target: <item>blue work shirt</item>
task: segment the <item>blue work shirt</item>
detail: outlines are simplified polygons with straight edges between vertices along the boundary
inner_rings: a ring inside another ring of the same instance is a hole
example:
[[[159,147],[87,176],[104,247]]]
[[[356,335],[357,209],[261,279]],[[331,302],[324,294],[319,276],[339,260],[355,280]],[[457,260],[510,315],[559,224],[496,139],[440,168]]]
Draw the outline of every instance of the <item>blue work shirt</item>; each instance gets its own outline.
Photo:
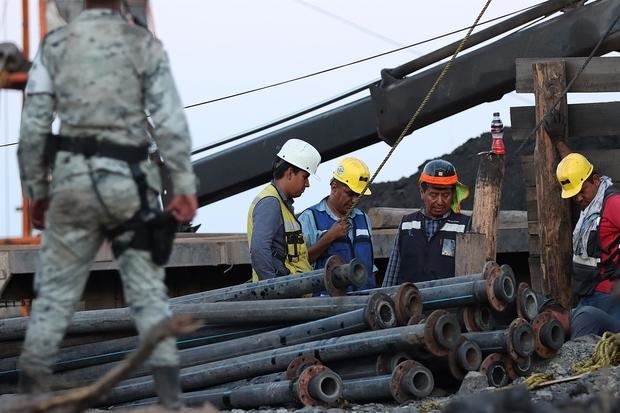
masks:
[[[306,244],[308,248],[315,244],[326,231],[318,229],[313,215],[312,211],[308,208],[299,215],[298,219],[302,227],[302,231],[304,234],[306,240]],[[316,205],[316,209],[320,211],[325,211],[331,219],[332,218],[335,222],[341,219],[329,208],[326,197]],[[369,217],[364,212],[357,208],[354,208],[350,215],[351,218],[359,215],[364,215],[368,224],[369,235],[372,239],[371,224]],[[351,227],[348,232],[348,237],[352,242],[354,238],[353,228]],[[373,273],[377,271],[377,267],[373,264]],[[313,268],[316,268],[313,262]]]

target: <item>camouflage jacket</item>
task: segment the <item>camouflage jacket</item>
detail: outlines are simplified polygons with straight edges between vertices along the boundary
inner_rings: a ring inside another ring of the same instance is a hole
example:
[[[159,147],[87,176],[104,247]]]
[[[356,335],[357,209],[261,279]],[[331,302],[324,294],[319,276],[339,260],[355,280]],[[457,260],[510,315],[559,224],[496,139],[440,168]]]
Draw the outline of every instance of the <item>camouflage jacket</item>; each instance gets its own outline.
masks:
[[[161,43],[143,28],[128,24],[119,14],[107,9],[92,9],[84,11],[69,24],[49,33],[41,45],[30,72],[22,116],[18,154],[21,179],[27,196],[32,199],[43,199],[49,196],[49,171],[43,160],[43,149],[46,136],[50,133],[54,115],[60,120],[60,135],[78,138],[94,136],[101,140],[123,145],[139,146],[149,144],[145,126],[148,113],[155,128],[154,139],[166,164],[170,171],[175,195],[195,193],[196,184],[190,160],[191,142],[186,119],[171,73],[167,57]],[[81,155],[59,152],[53,169],[52,188],[54,180],[61,180],[75,174],[88,173],[89,168],[110,173],[131,176],[128,165],[122,161],[97,156],[87,159]],[[141,166],[151,187],[161,191],[160,177],[155,165],[145,160]]]

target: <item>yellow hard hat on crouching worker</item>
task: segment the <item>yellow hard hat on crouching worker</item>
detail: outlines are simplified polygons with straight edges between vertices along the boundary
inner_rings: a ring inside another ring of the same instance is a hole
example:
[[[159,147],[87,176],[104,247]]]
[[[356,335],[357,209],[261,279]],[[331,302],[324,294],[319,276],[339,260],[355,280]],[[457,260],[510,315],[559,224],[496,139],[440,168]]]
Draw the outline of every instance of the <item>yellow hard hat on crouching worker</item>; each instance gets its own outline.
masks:
[[[350,157],[341,159],[333,173],[333,178],[338,181],[346,185],[354,192],[360,196],[368,183],[370,178],[369,170],[366,164],[362,161],[355,158]],[[371,195],[371,191],[368,187],[363,195]]]
[[[581,190],[584,181],[587,180],[593,171],[593,165],[588,161],[586,157],[578,153],[569,153],[558,165],[556,171],[557,178],[562,188],[561,198],[570,198],[578,194]]]

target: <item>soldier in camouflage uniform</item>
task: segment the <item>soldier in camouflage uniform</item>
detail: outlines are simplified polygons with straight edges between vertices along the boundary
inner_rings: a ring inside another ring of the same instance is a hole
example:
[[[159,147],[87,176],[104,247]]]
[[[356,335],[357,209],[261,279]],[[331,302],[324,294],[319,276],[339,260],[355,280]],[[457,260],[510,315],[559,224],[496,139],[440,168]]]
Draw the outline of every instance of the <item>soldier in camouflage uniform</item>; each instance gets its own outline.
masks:
[[[189,221],[197,211],[196,184],[190,161],[191,142],[184,112],[171,75],[168,60],[160,42],[144,29],[127,23],[118,15],[119,1],[87,0],[85,10],[71,23],[48,34],[41,46],[30,73],[23,112],[18,157],[23,187],[30,201],[33,226],[45,229],[43,233],[39,269],[35,277],[36,298],[34,302],[22,354],[19,361],[21,392],[46,391],[59,346],[86,283],[91,263],[109,231],[128,221],[142,206],[134,170],[126,157],[130,154],[141,159],[133,164],[147,178],[149,203],[157,208],[157,194],[161,186],[157,168],[147,160],[148,138],[145,131],[146,110],[155,126],[155,140],[170,171],[175,193],[166,210],[179,222]],[[154,263],[149,251],[130,247],[117,256],[125,297],[130,306],[140,335],[170,314],[162,268]],[[168,407],[180,407],[178,357],[175,340],[171,337],[160,344],[149,359],[160,401]],[[50,132],[54,113],[60,120],[60,145],[53,164],[46,165],[43,145]],[[132,237],[131,230],[118,236]],[[79,143],[93,141],[88,146]]]

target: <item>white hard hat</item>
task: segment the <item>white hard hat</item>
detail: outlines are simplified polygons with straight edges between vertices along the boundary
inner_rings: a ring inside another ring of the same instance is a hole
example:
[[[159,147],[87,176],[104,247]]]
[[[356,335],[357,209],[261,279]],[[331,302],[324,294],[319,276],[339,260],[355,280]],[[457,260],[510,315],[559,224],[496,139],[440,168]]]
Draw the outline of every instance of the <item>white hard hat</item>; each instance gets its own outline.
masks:
[[[277,154],[277,157],[299,168],[308,172],[313,175],[316,175],[316,171],[321,160],[321,155],[311,144],[299,139],[294,138],[286,141],[280,150]]]

